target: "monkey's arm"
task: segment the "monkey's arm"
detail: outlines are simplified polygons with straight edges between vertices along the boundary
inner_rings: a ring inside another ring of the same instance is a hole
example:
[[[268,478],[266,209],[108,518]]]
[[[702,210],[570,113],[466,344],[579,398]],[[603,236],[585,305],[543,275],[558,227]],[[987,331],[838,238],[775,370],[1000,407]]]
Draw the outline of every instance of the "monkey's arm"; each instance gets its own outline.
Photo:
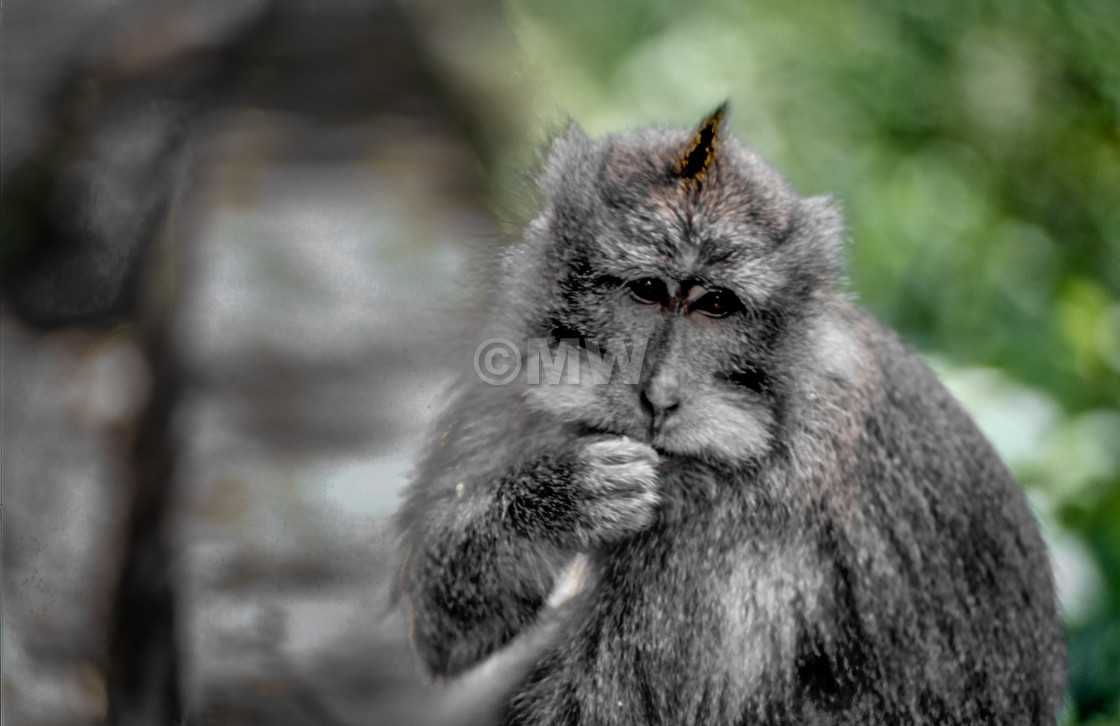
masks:
[[[495,389],[467,390],[445,419],[445,426],[407,495],[399,520],[406,551],[401,583],[412,608],[414,645],[429,670],[437,676],[456,675],[503,645],[537,617],[562,567],[578,552],[649,525],[653,517],[656,454],[646,445],[615,437],[583,437],[561,431],[555,424],[520,412],[517,400]],[[455,411],[472,411],[472,421],[461,425]]]
[[[532,536],[513,511],[524,510],[519,492],[528,492],[566,475],[558,462],[543,460],[506,472],[483,473],[455,484],[457,490],[451,497],[428,502],[432,512],[409,528],[402,583],[412,609],[414,646],[427,667],[436,676],[456,675],[513,638],[539,612],[552,585],[552,579],[563,563],[564,553],[550,541]]]

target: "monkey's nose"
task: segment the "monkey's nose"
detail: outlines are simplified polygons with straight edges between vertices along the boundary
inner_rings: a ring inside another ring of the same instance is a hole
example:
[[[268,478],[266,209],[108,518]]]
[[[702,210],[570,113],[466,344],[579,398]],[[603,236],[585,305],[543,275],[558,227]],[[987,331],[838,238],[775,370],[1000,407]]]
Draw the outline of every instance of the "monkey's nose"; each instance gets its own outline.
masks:
[[[661,371],[649,379],[642,387],[640,398],[642,407],[651,416],[653,428],[658,428],[667,416],[679,407],[681,400],[679,382],[676,375],[669,371]]]

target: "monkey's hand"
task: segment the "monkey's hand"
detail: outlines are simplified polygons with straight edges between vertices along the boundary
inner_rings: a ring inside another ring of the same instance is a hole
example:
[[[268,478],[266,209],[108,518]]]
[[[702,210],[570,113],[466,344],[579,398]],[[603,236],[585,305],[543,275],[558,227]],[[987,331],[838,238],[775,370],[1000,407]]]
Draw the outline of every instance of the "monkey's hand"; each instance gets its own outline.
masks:
[[[648,527],[653,523],[660,500],[657,467],[660,457],[650,445],[625,437],[596,437],[575,440],[561,453],[538,460],[507,478],[500,498],[506,503],[500,507],[513,530],[528,539],[549,542],[563,550],[584,550],[619,541]]]
[[[653,524],[660,499],[656,469],[660,456],[647,444],[623,436],[593,440],[578,450],[572,492],[576,513],[575,534],[581,545],[592,546],[618,541]]]

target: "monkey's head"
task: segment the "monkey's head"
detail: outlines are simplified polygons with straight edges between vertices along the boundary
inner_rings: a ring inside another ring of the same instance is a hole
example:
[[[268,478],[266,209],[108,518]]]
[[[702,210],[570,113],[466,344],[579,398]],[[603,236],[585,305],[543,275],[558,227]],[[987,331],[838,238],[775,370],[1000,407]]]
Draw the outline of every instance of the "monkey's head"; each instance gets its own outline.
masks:
[[[545,338],[554,362],[580,360],[578,382],[565,374],[551,384],[546,373],[524,391],[529,406],[587,430],[627,435],[648,442],[664,454],[701,456],[737,463],[766,454],[781,416],[783,403],[798,375],[803,338],[824,309],[821,293],[830,288],[842,231],[839,215],[824,198],[803,199],[771,168],[725,133],[723,106],[695,130],[645,130],[591,141],[574,129],[554,143],[540,179],[544,200],[542,211],[528,227],[525,243],[510,251],[505,284],[517,304],[505,311],[512,329],[528,339]]]

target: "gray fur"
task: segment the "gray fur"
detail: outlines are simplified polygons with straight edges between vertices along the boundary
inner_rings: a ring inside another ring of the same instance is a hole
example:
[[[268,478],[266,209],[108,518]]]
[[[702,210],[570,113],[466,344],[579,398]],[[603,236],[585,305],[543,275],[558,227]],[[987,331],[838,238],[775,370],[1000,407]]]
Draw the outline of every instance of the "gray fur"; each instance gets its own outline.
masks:
[[[462,673],[545,620],[554,632],[514,683],[501,717],[508,724],[1054,724],[1064,684],[1064,649],[1047,553],[1024,497],[977,427],[920,360],[891,333],[832,288],[844,232],[838,211],[827,198],[801,199],[777,173],[720,130],[701,174],[681,178],[682,156],[696,147],[694,132],[646,129],[592,141],[575,131],[556,141],[540,178],[545,203],[519,246],[507,252],[486,337],[649,341],[640,381],[528,386],[525,377],[497,388],[465,375],[408,492],[399,520],[405,553],[401,582],[412,609],[416,650],[429,672],[442,677]],[[702,313],[705,293],[722,287],[739,302],[724,318]],[[641,278],[665,281],[664,301],[648,304],[631,286]],[[547,603],[563,601],[562,619]]]

